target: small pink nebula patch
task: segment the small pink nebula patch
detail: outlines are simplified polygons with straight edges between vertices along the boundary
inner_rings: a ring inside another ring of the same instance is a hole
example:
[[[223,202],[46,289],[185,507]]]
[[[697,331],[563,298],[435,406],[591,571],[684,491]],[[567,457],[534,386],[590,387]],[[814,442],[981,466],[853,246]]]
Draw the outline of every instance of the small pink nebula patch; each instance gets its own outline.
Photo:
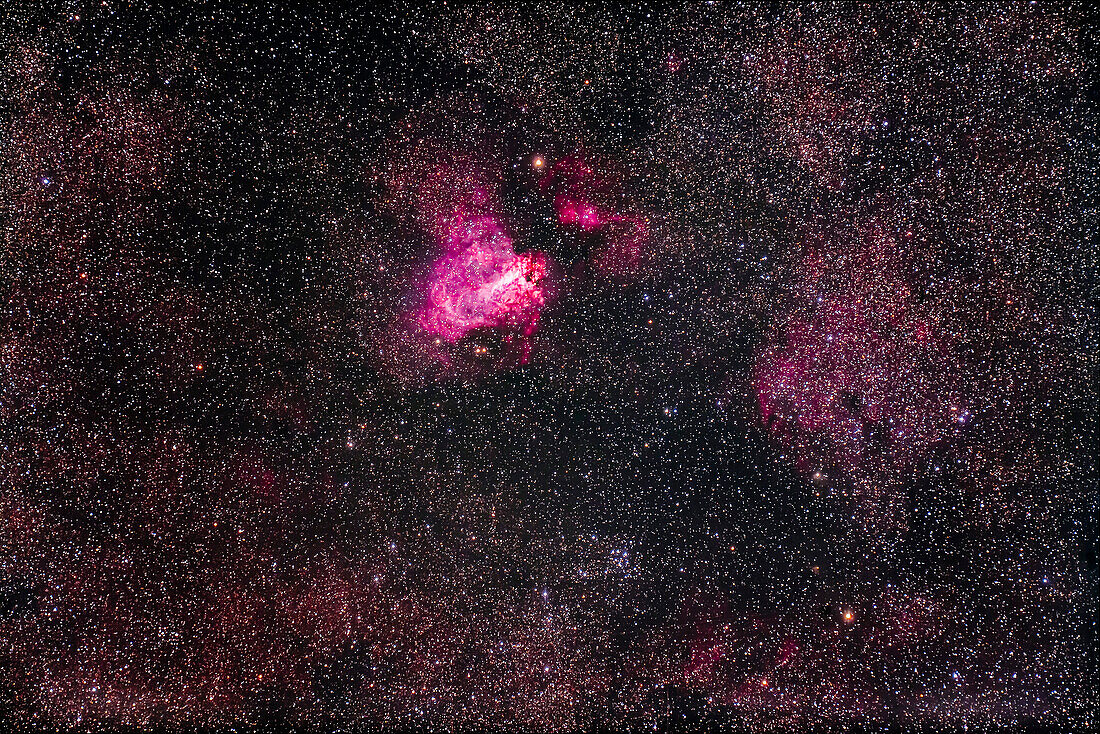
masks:
[[[418,323],[428,332],[452,343],[464,337],[469,331],[480,328],[516,329],[528,337],[536,329],[540,312],[546,301],[545,279],[547,271],[546,255],[537,252],[516,254],[512,242],[493,217],[457,214],[445,226],[445,243],[447,251],[432,267],[425,300],[417,316]]]
[[[589,202],[565,196],[560,194],[555,200],[555,208],[558,214],[560,222],[565,225],[574,225],[585,231],[597,230],[607,222],[601,215],[596,206]]]

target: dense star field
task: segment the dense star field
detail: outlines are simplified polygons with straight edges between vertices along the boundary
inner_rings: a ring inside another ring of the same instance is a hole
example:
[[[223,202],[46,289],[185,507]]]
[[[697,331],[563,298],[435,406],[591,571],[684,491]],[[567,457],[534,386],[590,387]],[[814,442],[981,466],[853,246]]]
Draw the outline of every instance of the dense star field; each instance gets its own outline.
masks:
[[[1097,322],[1095,43],[1083,4],[811,4],[392,6],[301,10],[246,3],[12,2],[0,12],[0,727],[73,730],[302,728],[313,730],[706,728],[777,731],[851,727],[1087,731],[1098,723]]]

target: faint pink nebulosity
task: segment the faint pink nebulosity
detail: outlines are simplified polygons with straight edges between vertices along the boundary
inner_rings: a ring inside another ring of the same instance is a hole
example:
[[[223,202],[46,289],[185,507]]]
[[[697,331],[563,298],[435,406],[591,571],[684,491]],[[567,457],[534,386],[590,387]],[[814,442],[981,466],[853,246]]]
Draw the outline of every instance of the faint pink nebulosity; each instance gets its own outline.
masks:
[[[826,300],[814,314],[795,320],[787,331],[785,343],[771,346],[757,359],[755,385],[761,418],[771,432],[798,451],[798,460],[805,470],[816,468],[819,461],[834,462],[846,470],[858,470],[868,456],[886,454],[895,468],[908,465],[954,427],[966,422],[968,413],[952,396],[949,356],[943,343],[932,335],[929,321],[914,314],[905,304],[850,295]]]
[[[579,157],[569,157],[562,160],[549,171],[541,184],[545,188],[553,187],[562,189],[554,198],[554,207],[560,224],[587,232],[599,231],[605,233],[604,244],[593,253],[591,264],[598,271],[615,278],[628,278],[637,274],[650,247],[651,234],[648,219],[642,213],[625,208],[619,202],[622,185],[612,173],[599,173],[592,164]]]
[[[546,256],[539,252],[516,254],[511,241],[492,216],[469,216],[459,213],[446,223],[444,236],[447,253],[433,265],[424,303],[418,314],[418,323],[430,333],[454,343],[476,328],[511,328],[530,336],[536,328],[540,312],[546,301],[544,282],[547,269]]]
[[[570,197],[560,194],[555,200],[554,204],[561,223],[567,225],[575,225],[586,231],[597,230],[612,219],[601,214],[594,204],[587,201]]]
[[[615,218],[615,212],[600,207],[598,202],[609,199],[617,187],[606,175],[598,174],[592,164],[578,156],[568,156],[559,161],[547,171],[540,184],[544,189],[557,191],[552,203],[562,225],[573,226],[585,231],[598,230]]]
[[[618,217],[607,227],[606,245],[592,255],[592,265],[598,271],[620,280],[624,280],[638,274],[650,251],[650,229],[645,219],[637,216]]]

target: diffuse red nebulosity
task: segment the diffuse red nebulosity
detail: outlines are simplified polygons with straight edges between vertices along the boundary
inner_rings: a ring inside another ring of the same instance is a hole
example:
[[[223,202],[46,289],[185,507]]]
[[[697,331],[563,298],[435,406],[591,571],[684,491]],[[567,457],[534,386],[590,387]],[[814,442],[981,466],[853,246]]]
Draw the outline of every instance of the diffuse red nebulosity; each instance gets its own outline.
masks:
[[[996,500],[985,505],[992,523],[1016,506],[1014,485],[1050,472],[1057,460],[1037,449],[1069,408],[1053,398],[1065,393],[1074,371],[1055,316],[1020,283],[1000,270],[996,251],[974,253],[986,259],[963,278],[928,271],[928,237],[914,237],[913,226],[898,227],[896,235],[879,220],[863,220],[811,238],[792,269],[791,298],[781,326],[757,356],[753,377],[761,420],[803,472],[816,478],[851,480],[858,493],[889,513],[890,498],[915,475],[927,475],[968,467],[958,486]],[[949,462],[935,458],[945,452],[954,458]],[[1021,345],[1028,344],[1026,360]]]
[[[798,294],[782,329],[757,357],[753,378],[761,418],[768,430],[795,453],[795,461],[809,474],[836,466],[850,476],[865,479],[913,468],[937,442],[951,435],[971,418],[950,336],[943,328],[934,306],[919,302],[901,274],[893,240],[874,225],[861,230],[863,237],[838,248],[809,248],[796,268],[796,289]]]
[[[604,234],[603,243],[590,255],[590,264],[598,272],[618,280],[629,279],[638,276],[649,257],[652,235],[648,216],[632,204],[625,195],[625,182],[613,167],[577,155],[565,157],[550,166],[539,182],[540,188],[548,195],[552,195],[554,208],[561,225],[584,232],[600,232]]]
[[[807,465],[827,460],[851,471],[859,470],[868,458],[877,462],[885,456],[889,464],[899,468],[908,465],[944,435],[943,430],[966,420],[966,411],[950,385],[950,355],[928,319],[908,305],[863,298],[852,292],[826,296],[815,310],[792,318],[782,342],[766,348],[756,363],[756,387],[761,418],[772,433],[808,453],[800,458]]]
[[[688,642],[687,657],[682,669],[682,683],[685,687],[703,692],[728,703],[745,702],[768,692],[778,684],[778,679],[797,667],[801,645],[796,637],[776,618],[752,612],[737,612],[730,607],[728,600],[703,594],[686,600],[680,623]]]

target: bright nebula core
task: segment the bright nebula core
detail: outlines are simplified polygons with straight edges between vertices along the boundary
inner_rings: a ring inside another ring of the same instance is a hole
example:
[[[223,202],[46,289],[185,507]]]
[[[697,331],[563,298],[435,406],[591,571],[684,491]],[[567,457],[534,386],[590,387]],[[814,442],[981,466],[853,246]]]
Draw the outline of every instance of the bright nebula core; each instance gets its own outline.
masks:
[[[547,273],[546,255],[539,253],[516,254],[510,240],[493,218],[484,216],[471,217],[457,215],[445,225],[445,245],[447,252],[433,265],[424,304],[419,314],[419,323],[426,330],[451,342],[459,340],[471,330],[484,327],[517,329],[529,337],[537,327],[539,314],[546,301],[543,283]]]
[[[1099,338],[1098,334],[1096,29],[1084,2],[884,3],[281,3],[274,0],[8,0],[0,21],[0,732],[447,731],[1100,732]]]

